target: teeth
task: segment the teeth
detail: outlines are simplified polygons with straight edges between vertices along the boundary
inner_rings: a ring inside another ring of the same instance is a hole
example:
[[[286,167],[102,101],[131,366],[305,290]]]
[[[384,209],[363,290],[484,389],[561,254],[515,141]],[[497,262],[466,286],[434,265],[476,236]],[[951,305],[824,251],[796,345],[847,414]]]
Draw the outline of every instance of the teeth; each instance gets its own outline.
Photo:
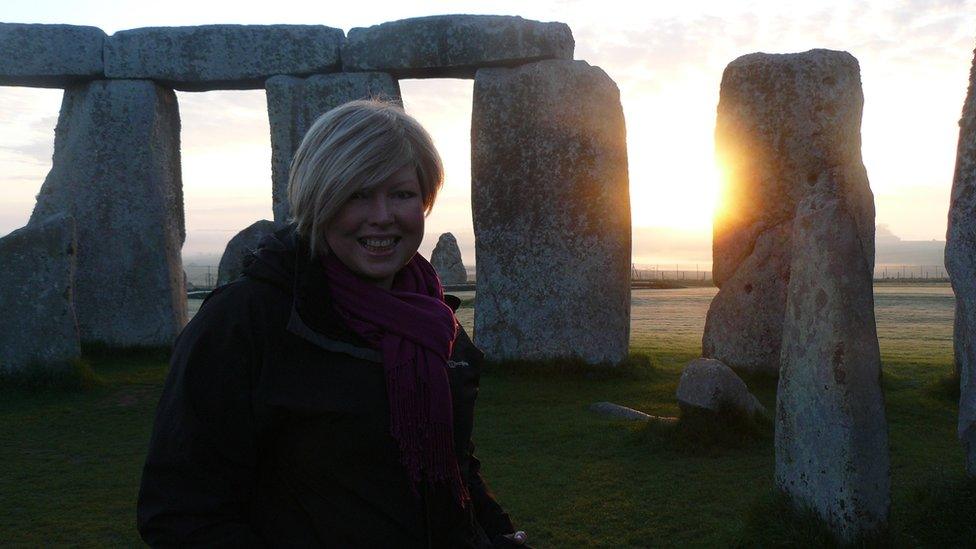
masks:
[[[361,241],[366,245],[372,247],[386,247],[391,246],[395,242],[396,238],[376,239],[368,238]]]

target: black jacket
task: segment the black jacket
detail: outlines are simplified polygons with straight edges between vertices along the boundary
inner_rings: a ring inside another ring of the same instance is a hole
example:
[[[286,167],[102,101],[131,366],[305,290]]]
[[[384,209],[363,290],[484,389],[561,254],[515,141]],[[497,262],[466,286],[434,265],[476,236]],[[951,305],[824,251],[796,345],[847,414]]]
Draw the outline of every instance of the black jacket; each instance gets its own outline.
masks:
[[[508,517],[496,504],[482,480],[470,441],[482,354],[461,329],[448,367],[452,391],[456,454],[472,499],[466,510],[455,504],[447,487],[422,487],[418,496],[409,485],[395,441],[389,434],[389,414],[381,356],[344,325],[332,308],[321,263],[308,259],[307,245],[288,227],[266,238],[249,261],[241,278],[214,291],[176,341],[171,367],[157,411],[138,501],[138,528],[144,540],[154,546],[177,545],[379,547],[484,547],[513,529]]]

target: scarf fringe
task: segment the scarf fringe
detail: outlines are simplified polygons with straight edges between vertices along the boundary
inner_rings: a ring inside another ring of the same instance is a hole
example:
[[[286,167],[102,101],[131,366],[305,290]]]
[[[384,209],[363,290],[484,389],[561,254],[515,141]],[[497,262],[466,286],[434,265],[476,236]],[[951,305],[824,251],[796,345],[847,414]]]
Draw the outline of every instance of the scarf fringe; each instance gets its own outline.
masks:
[[[432,484],[448,484],[459,505],[464,508],[471,498],[462,479],[455,452],[452,425],[430,420],[430,387],[415,375],[416,363],[412,361],[405,361],[386,371],[386,382],[390,407],[390,418],[391,434],[398,443],[402,462],[405,467],[414,492],[421,482]],[[400,385],[402,380],[412,381],[411,386]]]

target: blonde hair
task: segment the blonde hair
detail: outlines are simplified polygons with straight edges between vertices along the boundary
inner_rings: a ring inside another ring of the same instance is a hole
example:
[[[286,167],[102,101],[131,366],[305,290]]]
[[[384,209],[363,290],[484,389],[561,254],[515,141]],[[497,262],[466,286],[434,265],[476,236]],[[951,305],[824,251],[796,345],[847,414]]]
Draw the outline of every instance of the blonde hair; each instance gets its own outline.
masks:
[[[442,161],[427,131],[396,103],[372,99],[348,102],[323,114],[313,123],[296,151],[289,173],[288,193],[291,212],[298,234],[308,241],[313,256],[326,256],[329,251],[324,237],[325,231],[333,216],[354,193],[379,184],[404,166],[411,165],[415,167],[422,194],[425,214],[429,214],[443,181]]]

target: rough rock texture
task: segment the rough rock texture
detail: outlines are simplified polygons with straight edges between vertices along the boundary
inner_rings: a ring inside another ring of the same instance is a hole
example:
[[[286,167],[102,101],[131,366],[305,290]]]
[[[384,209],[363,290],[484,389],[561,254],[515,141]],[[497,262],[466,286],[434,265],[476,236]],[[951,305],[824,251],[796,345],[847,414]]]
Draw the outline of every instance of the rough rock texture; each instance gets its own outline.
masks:
[[[711,359],[697,359],[690,362],[684,369],[680,378],[676,394],[679,405],[683,410],[705,410],[716,413],[734,410],[748,416],[763,413],[764,408],[754,395],[750,393],[745,383],[729,367],[717,360]]]
[[[950,277],[956,300],[954,339],[955,360],[961,383],[958,425],[958,434],[965,448],[967,472],[971,476],[976,476],[976,58],[974,58],[968,93],[963,107],[948,220],[947,240],[945,252],[945,265]]]
[[[804,53],[780,55],[757,53],[737,58],[723,73],[715,136],[717,154],[727,173],[723,207],[715,218],[713,245],[713,277],[720,290],[709,309],[703,340],[703,356],[715,358],[738,370],[776,375],[779,369],[780,345],[792,246],[790,240],[796,206],[821,175],[831,170],[842,172],[840,193],[849,204],[868,255],[869,264],[873,264],[874,213],[873,200],[860,154],[860,124],[863,101],[857,60],[847,52],[812,50]]]
[[[150,27],[119,31],[106,40],[104,50],[105,74],[107,78],[151,79],[180,90],[199,91],[222,89],[261,89],[268,77],[285,74],[301,76],[338,70],[340,49],[344,39],[343,30],[318,25],[205,25],[173,27]]]
[[[881,381],[881,363],[875,323],[872,284],[873,265],[859,219],[847,203],[843,171],[822,173],[813,187],[817,190],[801,200],[794,223],[791,273],[783,333],[782,362],[777,395],[775,443],[777,485],[799,507],[812,509],[820,515],[840,539],[847,542],[885,530],[890,506],[890,471],[887,427]]]
[[[306,132],[318,116],[348,101],[359,99],[378,98],[400,102],[400,90],[397,81],[387,74],[380,73],[314,75],[306,79],[286,76],[279,76],[268,79],[265,85],[271,133],[272,154],[273,206],[275,221],[286,221],[289,216],[289,206],[287,198],[288,173],[292,159]]]
[[[74,296],[81,340],[121,346],[169,345],[186,322],[186,301],[180,252],[184,238],[179,142],[180,121],[175,94],[148,81],[102,81],[66,88],[55,133],[53,166],[41,188],[29,225],[61,211],[76,218],[77,227],[77,265]]]
[[[553,358],[575,355],[589,362],[618,362],[627,356],[629,335],[631,234],[625,127],[617,86],[603,71],[582,61],[550,60],[511,69],[482,69],[475,78],[472,120],[472,206],[478,268],[475,325],[476,342],[492,360]]]
[[[3,313],[0,323],[0,375],[32,367],[57,366],[80,356],[80,346],[77,323],[72,298],[72,288],[75,266],[75,227],[73,218],[62,214],[53,216],[12,232],[0,239],[0,309]]]
[[[525,20],[520,17],[487,15],[439,15],[394,21],[366,28],[354,28],[349,31],[348,40],[342,51],[343,68],[347,71],[389,71],[399,78],[471,78],[480,67],[514,66],[545,59],[573,59],[574,41],[570,28],[565,23]]]
[[[441,280],[442,284],[449,285],[465,284],[467,281],[467,273],[462,260],[461,255],[456,239],[452,233],[443,233],[440,236],[436,245],[431,254],[431,263]]]
[[[0,85],[58,88],[81,81],[103,77],[104,67],[102,59],[102,52],[106,34],[97,27],[49,24],[0,23]]]
[[[243,261],[247,254],[256,248],[261,239],[265,236],[281,228],[284,224],[266,220],[261,220],[252,224],[235,235],[226,246],[218,266],[217,286],[222,285],[234,280],[240,276],[243,268]]]

